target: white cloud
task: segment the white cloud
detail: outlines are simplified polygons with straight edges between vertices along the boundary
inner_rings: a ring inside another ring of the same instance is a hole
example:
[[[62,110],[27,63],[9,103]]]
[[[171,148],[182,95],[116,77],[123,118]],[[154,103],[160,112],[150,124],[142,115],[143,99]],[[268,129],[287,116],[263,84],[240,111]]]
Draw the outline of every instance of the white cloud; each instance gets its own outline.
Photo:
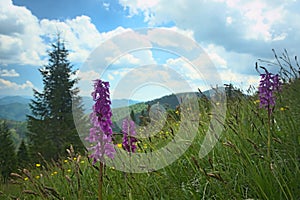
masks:
[[[255,0],[257,1],[250,1],[246,3],[241,4],[238,6],[236,6],[236,10],[237,9],[244,13],[244,19],[248,21],[248,26],[246,34],[246,38],[255,39],[261,39],[266,41],[270,41],[273,37],[272,32],[272,28],[273,24],[280,22],[283,18],[286,12],[283,6],[282,5],[274,7],[266,2]]]
[[[156,87],[158,86],[164,88],[172,93],[178,93],[182,92],[191,91],[191,89],[187,81],[180,73],[171,68],[167,66],[149,65],[128,71],[121,79],[117,80],[116,84],[113,85],[112,90],[112,94],[113,98],[129,98],[138,90],[142,88],[151,88],[152,86]],[[155,93],[154,89],[148,92],[144,92],[144,99],[153,99],[154,97],[163,96],[164,94]]]
[[[197,60],[191,61],[199,64],[196,68],[194,67],[182,57],[177,58],[173,59],[173,58],[167,60],[166,65],[174,69],[183,76],[185,81],[194,89],[199,87],[203,91],[208,89],[212,86],[218,85],[222,85],[225,83],[232,83],[236,86],[239,87],[245,91],[251,85],[256,86],[259,81],[259,77],[257,73],[254,68],[255,64],[255,58],[250,56],[246,54],[237,53],[233,52],[226,52],[224,48],[216,45],[210,44],[205,49],[206,53],[198,57]],[[247,63],[247,65],[242,65],[239,63]],[[212,63],[214,64],[216,68],[213,68]],[[252,69],[251,74],[249,69]]]
[[[258,57],[263,57],[268,55],[272,48],[287,48],[293,51],[298,49],[296,44],[300,44],[300,26],[298,22],[300,19],[298,12],[300,6],[299,2],[293,1],[284,1],[274,0],[276,1],[262,0],[245,1],[237,0],[211,0],[213,1],[201,0],[197,1],[191,0],[178,0],[171,3],[167,0],[156,0],[149,4],[141,4],[142,0],[135,0],[131,1],[123,0],[119,0],[119,3],[129,10],[132,15],[143,14],[146,21],[151,25],[162,25],[168,22],[172,22],[181,29],[192,31],[196,40],[202,44],[212,44],[224,47],[226,51],[230,52],[243,53]]]
[[[80,91],[79,95],[84,96],[90,96],[91,93],[93,88],[93,81],[97,79],[100,79],[100,74],[97,72],[93,70],[85,71],[78,70],[75,75],[78,79],[79,77],[78,85],[78,89],[79,87]]]
[[[130,16],[131,16],[135,15],[139,13],[139,11],[143,11],[146,18],[151,13],[147,12],[150,8],[157,6],[159,2],[159,0],[143,1],[145,0],[119,0],[119,3],[123,5],[125,9],[129,9]]]
[[[147,33],[147,38],[149,38],[161,47],[169,47],[182,48],[186,50],[190,50],[194,48],[194,46],[189,46],[185,44],[190,44],[190,40],[194,40],[194,32],[190,30],[179,29],[178,27],[170,27],[172,28],[154,29],[150,29]]]
[[[113,71],[112,72],[113,75],[122,77],[126,75],[130,70],[133,70],[129,68],[121,68],[121,69]]]
[[[35,87],[34,86],[31,82],[27,80],[26,82],[22,84],[18,84],[14,82],[13,82],[3,79],[0,78],[0,88],[1,90],[6,89],[19,90],[23,90],[29,88],[31,89]]]
[[[19,95],[31,95],[34,87],[35,90],[36,89],[33,84],[29,81],[28,80],[21,84],[0,78],[0,94],[11,95],[15,96],[16,94]]]
[[[256,62],[258,58],[249,54],[236,52],[232,51],[227,51],[224,47],[212,44],[209,44],[204,48],[206,52],[207,52],[209,57],[219,71],[220,70],[229,69],[233,71],[233,72],[237,72],[242,74],[246,74],[257,75],[256,71],[255,70],[255,62]]]
[[[233,20],[233,18],[229,16],[227,17],[226,18],[226,22],[228,25],[232,24]]]
[[[69,19],[65,21],[51,20],[45,19],[41,20],[41,27],[43,34],[53,38],[57,36],[53,35],[58,32],[61,32],[61,37],[65,40],[66,48],[70,51],[69,58],[71,62],[75,62],[79,63],[83,62],[87,59],[89,55],[100,43],[118,33],[122,31],[122,28],[118,28],[115,30],[105,33],[100,33],[95,26],[91,21],[90,17],[82,15],[84,16],[78,16],[73,19]]]
[[[115,64],[120,64],[124,65],[129,64],[134,64],[136,65],[140,63],[140,59],[136,57],[131,54],[127,53],[129,54],[126,54],[117,59],[114,63]]]
[[[0,77],[18,77],[21,75],[18,73],[13,69],[9,70],[5,69],[0,69]]]
[[[107,3],[103,2],[102,5],[105,9],[105,10],[109,11],[110,9],[110,3]]]
[[[11,64],[13,63],[22,64],[39,65],[43,63],[40,57],[45,55],[46,47],[43,43],[42,39],[38,36],[40,35],[39,21],[27,8],[13,5],[11,0],[2,0],[0,3],[0,59],[1,64]]]
[[[46,63],[46,60],[42,60],[49,48],[49,44],[46,44],[42,38],[48,38],[52,41],[56,39],[56,35],[60,33],[61,37],[65,42],[66,47],[69,51],[69,59],[71,62],[80,63],[84,62],[92,51],[104,41],[126,30],[125,28],[119,27],[111,31],[100,33],[92,22],[90,17],[84,15],[62,21],[45,19],[40,20],[31,13],[31,11],[24,7],[13,5],[12,0],[2,0],[0,4],[0,64],[4,65],[9,64],[35,65],[40,66]]]
[[[234,86],[239,88],[245,91],[251,86],[256,87],[258,86],[260,77],[256,75],[240,74],[242,73],[233,72],[229,69],[225,69],[227,70],[223,70],[220,74],[221,77],[223,82],[227,84],[232,83]]]
[[[137,66],[147,64],[152,64],[156,62],[153,59],[152,53],[149,48],[153,47],[152,46],[151,42],[147,39],[145,35],[141,35],[138,33],[130,29],[119,28],[119,29],[114,30],[119,34],[115,34],[112,30],[110,37],[99,45],[90,55],[88,59],[82,67],[89,70],[93,70],[97,69],[101,73],[106,70],[113,70],[117,68],[124,68]],[[111,37],[115,35],[117,37]]]
[[[93,70],[87,71],[83,71],[85,72],[78,70],[76,74],[76,75],[80,80],[84,81],[88,80],[86,81],[90,81],[95,80],[100,78],[100,74],[97,72]]]
[[[114,80],[114,76],[110,74],[108,74],[108,78],[110,81]]]
[[[165,66],[168,67],[172,68],[172,69],[177,71],[179,73],[187,80],[201,80],[203,77],[202,78],[200,73],[195,69],[194,68],[188,61],[181,57],[177,58],[174,58],[176,59],[171,58],[167,60]]]
[[[209,44],[205,50],[211,60],[217,68],[225,68],[229,67],[226,65],[228,65],[226,60],[220,55],[222,55],[221,51],[225,49],[216,46],[212,44]],[[224,56],[224,51],[223,54]]]

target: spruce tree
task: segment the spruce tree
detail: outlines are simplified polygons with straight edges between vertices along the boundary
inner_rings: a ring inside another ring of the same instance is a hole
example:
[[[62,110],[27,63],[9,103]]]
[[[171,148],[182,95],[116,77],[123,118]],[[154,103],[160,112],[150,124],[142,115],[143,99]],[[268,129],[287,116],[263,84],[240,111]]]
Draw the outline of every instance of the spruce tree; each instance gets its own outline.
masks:
[[[25,143],[24,139],[22,140],[17,152],[17,159],[18,167],[22,169],[23,168],[27,168],[25,167],[29,166],[30,162],[30,158],[29,156],[27,147]]]
[[[135,110],[131,110],[130,115],[131,119],[135,122],[136,122],[136,117],[134,111]]]
[[[77,72],[72,69],[73,67],[68,60],[68,51],[58,35],[56,42],[52,44],[52,50],[48,52],[49,59],[47,64],[39,70],[43,78],[44,87],[42,93],[34,89],[34,98],[30,104],[32,115],[28,117],[28,135],[30,152],[34,155],[39,153],[47,160],[53,159],[56,160],[61,156],[66,155],[66,150],[71,145],[79,151],[83,151],[83,146],[76,129],[73,118],[72,109],[72,102],[76,109],[76,115],[83,115],[83,110],[81,104],[81,99],[78,95],[79,90],[76,86],[78,79],[72,77]]]
[[[0,172],[3,179],[4,183],[6,183],[11,172],[14,172],[16,169],[16,164],[17,166],[16,160],[15,149],[11,136],[10,132],[7,125],[5,121],[4,121],[0,123]]]

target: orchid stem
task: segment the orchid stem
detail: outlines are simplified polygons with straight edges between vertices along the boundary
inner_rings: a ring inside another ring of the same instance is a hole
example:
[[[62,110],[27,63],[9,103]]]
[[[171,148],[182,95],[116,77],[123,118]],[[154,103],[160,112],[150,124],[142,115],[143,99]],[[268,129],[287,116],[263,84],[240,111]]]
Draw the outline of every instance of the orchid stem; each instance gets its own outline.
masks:
[[[103,167],[104,167],[102,162],[100,161],[99,171],[98,190],[98,200],[102,200],[102,192],[103,178]]]
[[[271,125],[271,114],[269,110],[268,112],[268,136],[267,149],[267,153],[268,159],[271,163],[271,151],[270,153],[271,149],[271,129],[270,131]]]

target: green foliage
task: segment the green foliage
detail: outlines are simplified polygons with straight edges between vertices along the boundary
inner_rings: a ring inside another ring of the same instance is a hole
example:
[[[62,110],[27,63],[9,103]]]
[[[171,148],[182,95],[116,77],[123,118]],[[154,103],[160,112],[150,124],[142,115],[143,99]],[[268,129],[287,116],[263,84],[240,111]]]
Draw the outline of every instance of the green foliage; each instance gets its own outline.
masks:
[[[119,108],[113,108],[112,111],[113,115],[112,117],[112,121],[117,122],[122,121],[128,114],[128,108],[126,107],[121,107]],[[138,121],[138,114],[142,112],[142,110],[146,109],[147,107],[148,106],[144,103],[139,103],[129,106],[129,110],[130,112],[134,112],[134,116]]]
[[[43,92],[34,91],[34,100],[29,104],[33,115],[28,116],[28,134],[30,153],[36,157],[37,153],[42,154],[46,160],[55,159],[57,160],[61,155],[65,155],[65,149],[71,144],[75,146],[79,150],[83,151],[83,146],[79,137],[74,123],[72,111],[72,104],[77,111],[76,114],[83,116],[83,111],[81,105],[81,98],[78,97],[78,90],[75,86],[78,80],[70,77],[75,74],[70,63],[67,58],[68,52],[59,36],[58,37],[56,43],[52,44],[52,50],[48,52],[49,58],[49,63],[40,69],[43,79],[44,88]]]
[[[9,175],[12,172],[16,169],[16,161],[15,148],[13,144],[13,142],[10,136],[10,132],[6,123],[7,122],[1,122],[0,125],[0,171],[3,182],[7,182]]]
[[[27,167],[29,165],[30,161],[29,153],[26,145],[24,140],[23,139],[18,149],[17,154],[17,159],[18,167],[22,169]]]
[[[240,96],[228,101],[227,119],[224,125],[225,129],[215,148],[205,158],[199,159],[198,153],[210,121],[210,111],[207,100],[203,98],[199,100],[200,112],[201,117],[199,131],[196,138],[186,153],[173,163],[165,168],[152,172],[140,174],[124,173],[116,170],[112,167],[105,167],[103,194],[103,199],[234,199],[300,199],[299,180],[300,175],[299,164],[299,139],[295,140],[299,135],[297,122],[299,118],[298,111],[289,108],[299,109],[300,97],[294,87],[299,88],[299,82],[297,81],[283,87],[281,99],[274,110],[272,149],[272,162],[266,159],[267,155],[267,112],[259,107],[257,96]],[[68,157],[57,162],[40,165],[35,165],[31,171],[26,170],[20,173],[21,178],[15,178],[20,187],[12,186],[15,191],[20,191],[13,196],[24,199],[95,199],[97,195],[98,173],[97,166],[92,166],[88,158],[75,153],[70,148]],[[177,110],[168,110],[168,119],[162,131],[151,137],[139,141],[138,152],[149,152],[160,148],[170,141],[173,137],[171,129],[176,133],[180,124],[181,113]],[[282,100],[289,92],[288,101]],[[8,192],[1,195],[5,198]]]
[[[21,143],[22,140],[26,138],[27,126],[27,122],[14,121],[10,120],[4,120],[0,119],[0,123],[5,122],[7,125],[11,134],[11,138],[13,141],[15,147],[18,147]]]
[[[131,121],[132,119],[135,123],[136,122],[136,118],[135,114],[133,110],[131,110],[130,115]]]
[[[230,94],[226,104],[227,108],[226,120],[223,124],[224,130],[215,147],[206,157],[200,159],[198,154],[207,131],[210,126],[212,104],[204,97],[199,98],[200,120],[197,135],[190,147],[182,156],[170,165],[162,169],[140,174],[134,174],[126,173],[116,170],[112,167],[106,167],[103,186],[103,199],[236,199],[300,199],[300,124],[300,96],[299,92],[300,80],[298,77],[286,81],[282,88],[272,114],[270,130],[272,131],[271,150],[270,159],[267,155],[268,115],[266,109],[260,109],[257,95],[243,95],[229,85],[226,92]],[[13,197],[8,193],[14,191],[14,198],[27,199],[96,199],[98,191],[98,166],[93,166],[87,157],[76,153],[71,147],[66,157],[55,162],[35,163],[32,170],[24,170],[14,175],[16,185],[10,185],[11,188],[0,187],[0,198],[8,198]],[[178,108],[168,110],[167,120],[159,132],[150,137],[140,139],[138,143],[138,152],[154,153],[173,139],[180,125],[180,121],[186,112]],[[137,132],[142,134],[148,130],[141,127]],[[37,128],[42,130],[43,126]]]

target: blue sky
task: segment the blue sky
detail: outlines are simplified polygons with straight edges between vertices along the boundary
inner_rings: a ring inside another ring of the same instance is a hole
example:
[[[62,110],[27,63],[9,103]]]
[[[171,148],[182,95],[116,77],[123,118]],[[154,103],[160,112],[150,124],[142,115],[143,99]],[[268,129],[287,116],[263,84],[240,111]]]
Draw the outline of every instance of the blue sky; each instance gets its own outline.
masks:
[[[257,86],[259,77],[254,68],[255,62],[259,59],[273,60],[272,47],[280,54],[284,48],[288,50],[291,56],[300,55],[299,45],[300,41],[300,5],[299,0],[255,0],[251,1],[233,0],[175,0],[171,3],[167,0],[87,0],[61,0],[57,1],[49,0],[1,0],[0,5],[0,95],[22,95],[31,96],[33,88],[42,90],[42,79],[37,69],[47,63],[47,51],[57,32],[60,32],[70,52],[69,59],[78,71],[77,76],[81,78],[79,85],[82,95],[88,96],[92,89],[92,80],[98,78],[110,81],[113,98],[129,98],[141,100],[153,99],[168,93],[200,89],[205,90],[215,83],[216,77],[206,73],[218,74],[219,84],[231,82],[236,86],[245,90],[251,85]],[[183,50],[196,44],[203,49],[201,53],[192,49]],[[152,29],[141,31],[136,31],[148,27],[160,27],[165,29]],[[89,67],[86,60],[92,60],[94,65]],[[196,52],[200,53],[196,59],[190,55]],[[195,71],[195,63],[203,66],[199,68]],[[96,52],[100,46],[103,51]],[[277,71],[274,67],[271,71]]]

